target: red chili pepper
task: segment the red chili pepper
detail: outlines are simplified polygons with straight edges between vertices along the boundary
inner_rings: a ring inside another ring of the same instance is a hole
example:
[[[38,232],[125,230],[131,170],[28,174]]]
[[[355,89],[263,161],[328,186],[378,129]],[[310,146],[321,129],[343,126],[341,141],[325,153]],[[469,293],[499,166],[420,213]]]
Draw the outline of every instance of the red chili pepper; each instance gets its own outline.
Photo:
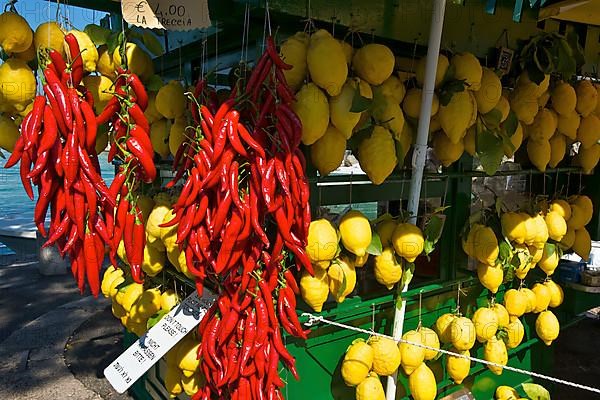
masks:
[[[65,36],[65,42],[68,44],[71,61],[71,79],[73,87],[75,87],[79,85],[83,77],[84,70],[83,69],[83,62],[81,53],[79,45],[75,36],[71,32]]]
[[[81,102],[80,107],[83,117],[85,125],[86,132],[85,137],[85,147],[88,152],[95,154],[95,148],[97,132],[98,125],[96,119],[95,114],[91,106],[86,102]]]
[[[67,128],[64,117],[60,111],[58,103],[54,95],[48,86],[49,85],[43,85],[43,89],[47,99],[50,104],[50,107],[53,113],[60,132],[63,137],[67,134]]]
[[[44,248],[48,247],[52,245],[60,238],[64,237],[67,232],[72,228],[71,221],[69,215],[65,215],[60,223],[52,233],[48,239],[42,246]]]
[[[87,278],[88,283],[91,291],[94,297],[98,297],[100,285],[98,272],[99,270],[98,261],[98,257],[96,249],[96,243],[91,231],[87,230],[85,234],[84,241],[84,247],[85,267]]]
[[[137,213],[135,223],[133,229],[134,251],[132,256],[129,260],[131,269],[132,277],[136,283],[143,283],[143,279],[141,267],[143,259],[145,243],[146,239],[144,225],[142,219],[141,209],[137,208]]]
[[[223,119],[220,123],[219,128],[213,130],[213,134],[215,138],[214,142],[213,151],[213,155],[212,159],[215,164],[222,155],[226,145],[227,139],[227,132],[230,121]]]
[[[97,170],[92,161],[84,149],[78,146],[77,149],[76,155],[78,162],[81,166],[81,168],[84,173],[90,180],[94,186],[102,195],[107,202],[113,207],[116,205],[116,196],[111,193],[107,187]]]
[[[86,204],[84,194],[78,190],[73,190],[73,199],[75,215],[75,223],[77,227],[78,233],[81,239],[84,239],[85,231],[85,219],[86,215],[85,206]]]
[[[278,324],[274,324],[273,329],[273,342],[275,349],[283,359],[286,365],[296,380],[299,380],[299,376],[295,367],[295,360],[293,356],[288,352],[284,345],[282,341],[281,334]]]
[[[48,105],[45,105],[43,112],[43,130],[42,135],[38,149],[38,154],[51,149],[55,144],[58,137],[58,129],[55,117],[51,109]]]
[[[264,80],[264,78],[261,80],[260,78],[265,75],[265,71],[269,71],[272,65],[272,61],[269,57],[267,52],[264,52],[254,67],[246,85],[246,94],[253,93],[257,86],[261,84]]]
[[[129,115],[135,124],[139,125],[145,132],[150,132],[150,126],[146,117],[141,107],[137,104],[133,104],[128,110]]]
[[[52,63],[58,72],[58,76],[62,81],[63,75],[64,75],[67,68],[66,64],[62,56],[57,50],[53,49],[48,49],[48,54],[50,58]]]
[[[252,137],[246,128],[243,123],[239,123],[237,127],[240,138],[254,150],[260,157],[264,158],[266,157],[264,148]]]
[[[237,240],[237,238],[242,228],[243,220],[239,212],[234,211],[231,216],[231,218],[225,229],[225,232],[223,236],[223,241],[217,257],[215,272],[219,274],[224,271],[232,254],[234,246]]]
[[[246,316],[244,328],[244,332],[242,348],[240,356],[240,363],[239,361],[240,373],[242,375],[246,375],[247,364],[249,360],[251,351],[253,349],[256,336],[257,327],[256,324],[256,313],[254,309],[252,309],[248,312],[246,312]]]
[[[65,187],[70,187],[74,182],[76,178],[79,171],[78,143],[76,134],[70,133],[67,139],[67,143],[65,144],[61,158],[65,175]]]
[[[134,92],[137,99],[137,102],[142,110],[146,110],[148,103],[148,95],[146,90],[143,84],[137,75],[132,73],[126,78],[126,84],[130,85]]]
[[[290,288],[296,295],[300,295],[300,291],[294,276],[293,275],[290,269],[288,269],[284,271],[284,277],[286,281],[287,284]]]
[[[133,125],[129,132],[130,135],[138,140],[146,153],[153,154],[154,150],[148,133],[150,131],[145,131],[141,126],[137,125]]]
[[[293,66],[286,63],[282,60],[277,52],[275,45],[274,40],[272,36],[267,36],[267,43],[266,48],[270,58],[271,58],[277,67],[284,70],[289,70],[293,68]]]
[[[108,102],[101,113],[96,117],[97,124],[102,125],[109,121],[109,120],[113,118],[120,109],[120,105],[118,100],[115,96],[108,101]]]
[[[240,140],[238,132],[238,125],[240,114],[235,110],[231,110],[226,117],[229,121],[227,129],[227,137],[232,146],[238,154],[244,157],[248,156],[247,152],[245,148]]]
[[[28,125],[29,140],[25,143],[24,150],[27,151],[37,146],[41,130],[42,121],[44,116],[44,111],[46,103],[46,100],[44,96],[37,95],[33,103],[33,107],[30,113],[31,116]]]
[[[46,167],[50,155],[50,151],[46,150],[38,156],[36,161],[35,162],[34,166],[27,176],[30,179],[34,179],[39,176]]]
[[[20,166],[20,171],[19,171],[22,184],[29,198],[32,200],[34,199],[32,186],[29,178],[27,177],[30,171],[31,165],[30,155],[26,152],[24,152],[21,157]]]
[[[144,182],[149,183],[153,182],[156,177],[156,168],[153,159],[153,155],[146,152],[141,144],[137,139],[133,137],[129,137],[127,140],[127,147],[131,152],[138,160],[143,171],[143,178]]]
[[[43,73],[46,79],[48,86],[54,97],[59,107],[59,109],[64,119],[67,129],[73,125],[73,119],[70,102],[67,97],[67,91],[58,78],[54,72],[50,69],[45,69]]]
[[[232,201],[232,196],[230,192],[231,191],[227,191],[223,200],[219,206],[217,210],[214,218],[212,227],[208,227],[211,233],[211,235],[220,231],[226,219],[230,209]]]

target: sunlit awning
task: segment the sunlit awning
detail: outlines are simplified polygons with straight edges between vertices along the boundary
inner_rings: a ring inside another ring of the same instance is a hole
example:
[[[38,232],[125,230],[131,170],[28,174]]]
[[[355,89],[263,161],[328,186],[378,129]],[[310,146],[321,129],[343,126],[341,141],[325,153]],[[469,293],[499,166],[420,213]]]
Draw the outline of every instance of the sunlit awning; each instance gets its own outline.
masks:
[[[600,0],[567,0],[544,7],[539,10],[539,15],[538,19],[542,20],[550,18],[592,25],[600,25]]]

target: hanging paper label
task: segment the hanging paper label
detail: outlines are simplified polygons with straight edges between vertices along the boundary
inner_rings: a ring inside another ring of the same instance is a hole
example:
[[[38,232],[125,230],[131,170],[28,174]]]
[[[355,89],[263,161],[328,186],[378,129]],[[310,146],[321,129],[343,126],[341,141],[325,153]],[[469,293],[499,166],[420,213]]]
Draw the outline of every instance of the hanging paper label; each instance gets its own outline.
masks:
[[[215,301],[216,296],[205,289],[203,297],[199,298],[196,291],[184,300],[179,306],[175,307],[124,352],[104,370],[104,375],[118,393],[123,393],[131,386],[178,342],[188,333],[198,325],[208,310]]]
[[[208,4],[208,0],[196,0],[192,1],[186,0],[121,0],[122,14],[126,22],[143,28],[182,31],[206,28],[211,26]]]

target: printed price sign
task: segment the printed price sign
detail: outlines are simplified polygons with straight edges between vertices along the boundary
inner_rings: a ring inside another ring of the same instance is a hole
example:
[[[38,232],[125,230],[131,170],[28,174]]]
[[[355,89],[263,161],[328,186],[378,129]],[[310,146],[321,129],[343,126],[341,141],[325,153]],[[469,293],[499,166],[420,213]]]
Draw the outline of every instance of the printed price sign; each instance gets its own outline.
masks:
[[[211,26],[208,5],[208,0],[196,0],[192,1],[186,0],[121,0],[122,14],[126,22],[143,28],[182,31],[206,28]]]
[[[199,298],[196,291],[167,314],[143,336],[132,345],[104,370],[104,375],[118,393],[123,393],[189,332],[197,326],[210,307],[215,302],[216,296],[205,289],[203,297]]]

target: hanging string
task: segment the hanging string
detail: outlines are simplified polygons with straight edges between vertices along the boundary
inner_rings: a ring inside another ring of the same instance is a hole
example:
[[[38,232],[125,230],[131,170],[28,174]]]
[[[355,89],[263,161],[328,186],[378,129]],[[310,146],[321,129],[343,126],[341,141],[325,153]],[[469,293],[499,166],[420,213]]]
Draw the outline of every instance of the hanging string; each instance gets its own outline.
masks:
[[[419,292],[419,300],[418,319],[417,332],[422,326],[422,298],[423,290],[422,288]]]
[[[371,330],[373,332],[375,332],[375,304],[373,303],[371,304],[372,312]]]
[[[414,342],[400,338],[397,339],[391,336],[344,324],[329,320],[321,316],[317,316],[304,312],[301,316],[309,319],[303,324],[308,327],[321,323],[364,334],[374,336],[390,339],[398,342],[420,347],[424,349],[438,352],[446,355],[466,359],[475,362],[504,369],[510,371],[557,383],[596,393],[600,393],[600,389],[564,380],[550,376],[518,368],[500,364],[475,357],[465,355],[440,348],[435,348],[421,343]]]

